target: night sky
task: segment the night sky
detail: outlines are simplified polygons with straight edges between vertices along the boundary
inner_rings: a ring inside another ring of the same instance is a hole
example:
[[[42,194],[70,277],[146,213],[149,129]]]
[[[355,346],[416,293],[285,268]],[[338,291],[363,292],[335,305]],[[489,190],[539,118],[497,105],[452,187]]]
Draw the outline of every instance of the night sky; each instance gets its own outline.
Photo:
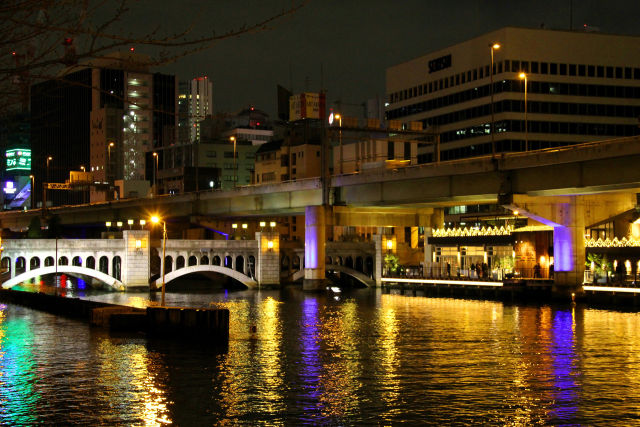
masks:
[[[206,74],[214,83],[214,111],[234,111],[252,104],[274,116],[276,111],[276,83],[290,88],[295,92],[326,89],[329,107],[338,99],[345,103],[359,104],[367,99],[384,95],[385,71],[387,67],[505,26],[517,26],[568,30],[570,21],[570,0],[505,1],[501,0],[487,1],[457,0],[453,1],[385,0],[356,1],[352,0],[311,0],[297,13],[274,24],[270,30],[222,41],[210,50],[183,58],[159,71],[174,73],[182,80]],[[176,1],[156,0],[157,9],[148,15],[165,28],[174,28],[197,16],[199,28],[209,28],[219,33],[278,11],[290,4],[290,0],[250,1]],[[573,29],[586,24],[608,33],[640,35],[640,0],[573,0]],[[354,106],[342,108],[350,115],[359,114],[363,109]]]

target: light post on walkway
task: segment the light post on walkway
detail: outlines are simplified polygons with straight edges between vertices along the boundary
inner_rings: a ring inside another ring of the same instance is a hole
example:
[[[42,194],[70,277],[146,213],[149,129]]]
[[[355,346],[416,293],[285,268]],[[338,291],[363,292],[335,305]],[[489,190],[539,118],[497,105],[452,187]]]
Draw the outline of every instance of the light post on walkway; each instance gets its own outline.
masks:
[[[166,242],[167,236],[166,225],[166,221],[162,220],[157,216],[151,217],[151,222],[155,224],[162,222],[163,228],[163,234],[162,257],[161,263],[162,277],[162,287],[161,302],[161,306],[165,307],[165,264]]]

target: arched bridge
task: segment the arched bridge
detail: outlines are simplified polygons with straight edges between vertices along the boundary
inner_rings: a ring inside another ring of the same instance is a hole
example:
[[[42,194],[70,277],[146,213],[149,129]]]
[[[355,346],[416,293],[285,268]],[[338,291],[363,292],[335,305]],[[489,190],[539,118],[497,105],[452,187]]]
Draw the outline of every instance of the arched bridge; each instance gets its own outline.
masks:
[[[254,279],[242,273],[227,267],[212,265],[193,265],[195,266],[184,267],[166,274],[164,279],[165,285],[175,279],[189,274],[198,273],[218,273],[232,278],[250,289],[256,288],[258,284]],[[153,284],[156,288],[160,288],[162,285],[162,277],[160,277],[153,282]]]
[[[6,289],[12,288],[14,286],[38,277],[50,274],[66,274],[74,276],[82,276],[94,278],[117,290],[124,290],[125,286],[121,281],[97,270],[83,267],[64,265],[58,265],[33,269],[17,275],[3,283],[2,287]]]

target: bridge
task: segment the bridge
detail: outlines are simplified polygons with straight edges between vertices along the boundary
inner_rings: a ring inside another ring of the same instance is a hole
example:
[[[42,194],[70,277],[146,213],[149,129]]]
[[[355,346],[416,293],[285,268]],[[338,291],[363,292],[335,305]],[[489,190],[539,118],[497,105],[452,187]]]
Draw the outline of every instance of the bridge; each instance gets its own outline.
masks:
[[[117,290],[159,288],[162,284],[162,263],[164,262],[165,284],[193,273],[208,276],[217,274],[231,278],[250,289],[265,286],[275,286],[281,284],[281,270],[288,270],[295,277],[297,273],[304,272],[304,249],[294,248],[280,251],[279,233],[272,232],[256,233],[255,240],[196,240],[166,239],[164,261],[161,259],[162,248],[160,240],[153,241],[148,230],[125,230],[120,239],[29,239],[3,240],[1,264],[9,273],[10,278],[1,284],[4,289],[44,276],[64,274],[103,284]],[[329,259],[335,259],[336,267],[368,284],[374,283],[364,272],[374,275],[374,244],[342,243],[337,242],[331,245]]]
[[[465,203],[497,203],[537,222],[553,227],[554,235],[556,284],[574,286],[581,284],[584,267],[584,250],[583,235],[585,226],[613,217],[636,206],[636,195],[640,190],[640,137],[631,137],[559,148],[518,153],[507,153],[495,158],[489,156],[420,165],[394,170],[369,171],[358,174],[332,176],[329,181],[330,205],[323,205],[323,181],[319,178],[265,185],[240,187],[229,191],[205,191],[174,196],[127,200],[91,205],[50,209],[52,213],[59,214],[65,224],[100,224],[115,217],[137,217],[142,210],[170,212],[172,216],[217,218],[221,217],[305,214],[305,280],[312,284],[317,278],[321,284],[326,268],[325,230],[327,223],[337,226],[421,226],[428,230],[442,227],[443,207]],[[33,216],[42,214],[36,211],[0,214],[2,228],[25,228]],[[428,247],[425,251],[425,267],[429,269],[430,255]],[[381,265],[376,258],[376,269]]]

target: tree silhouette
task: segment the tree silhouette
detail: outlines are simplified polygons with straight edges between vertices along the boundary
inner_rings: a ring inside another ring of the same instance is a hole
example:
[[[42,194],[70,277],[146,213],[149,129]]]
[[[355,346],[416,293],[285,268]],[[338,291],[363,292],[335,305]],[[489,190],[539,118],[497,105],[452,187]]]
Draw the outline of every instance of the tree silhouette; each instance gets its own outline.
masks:
[[[158,23],[148,22],[125,26],[126,31],[122,30],[124,20],[131,19],[132,12],[145,8],[158,9],[158,5],[152,1],[118,0],[99,0],[93,3],[86,0],[4,0],[0,5],[0,102],[0,114],[21,105],[23,110],[28,108],[29,87],[35,83],[60,76],[62,70],[72,71],[76,68],[83,68],[82,64],[114,51],[130,50],[134,45],[143,47],[150,52],[148,66],[156,66],[166,64],[188,55],[205,50],[226,39],[269,29],[280,20],[291,15],[301,8],[309,0],[293,0],[288,8],[265,14],[252,22],[217,33],[207,27],[208,20],[194,21],[175,31],[163,30]],[[198,16],[197,11],[189,10],[190,16]]]

